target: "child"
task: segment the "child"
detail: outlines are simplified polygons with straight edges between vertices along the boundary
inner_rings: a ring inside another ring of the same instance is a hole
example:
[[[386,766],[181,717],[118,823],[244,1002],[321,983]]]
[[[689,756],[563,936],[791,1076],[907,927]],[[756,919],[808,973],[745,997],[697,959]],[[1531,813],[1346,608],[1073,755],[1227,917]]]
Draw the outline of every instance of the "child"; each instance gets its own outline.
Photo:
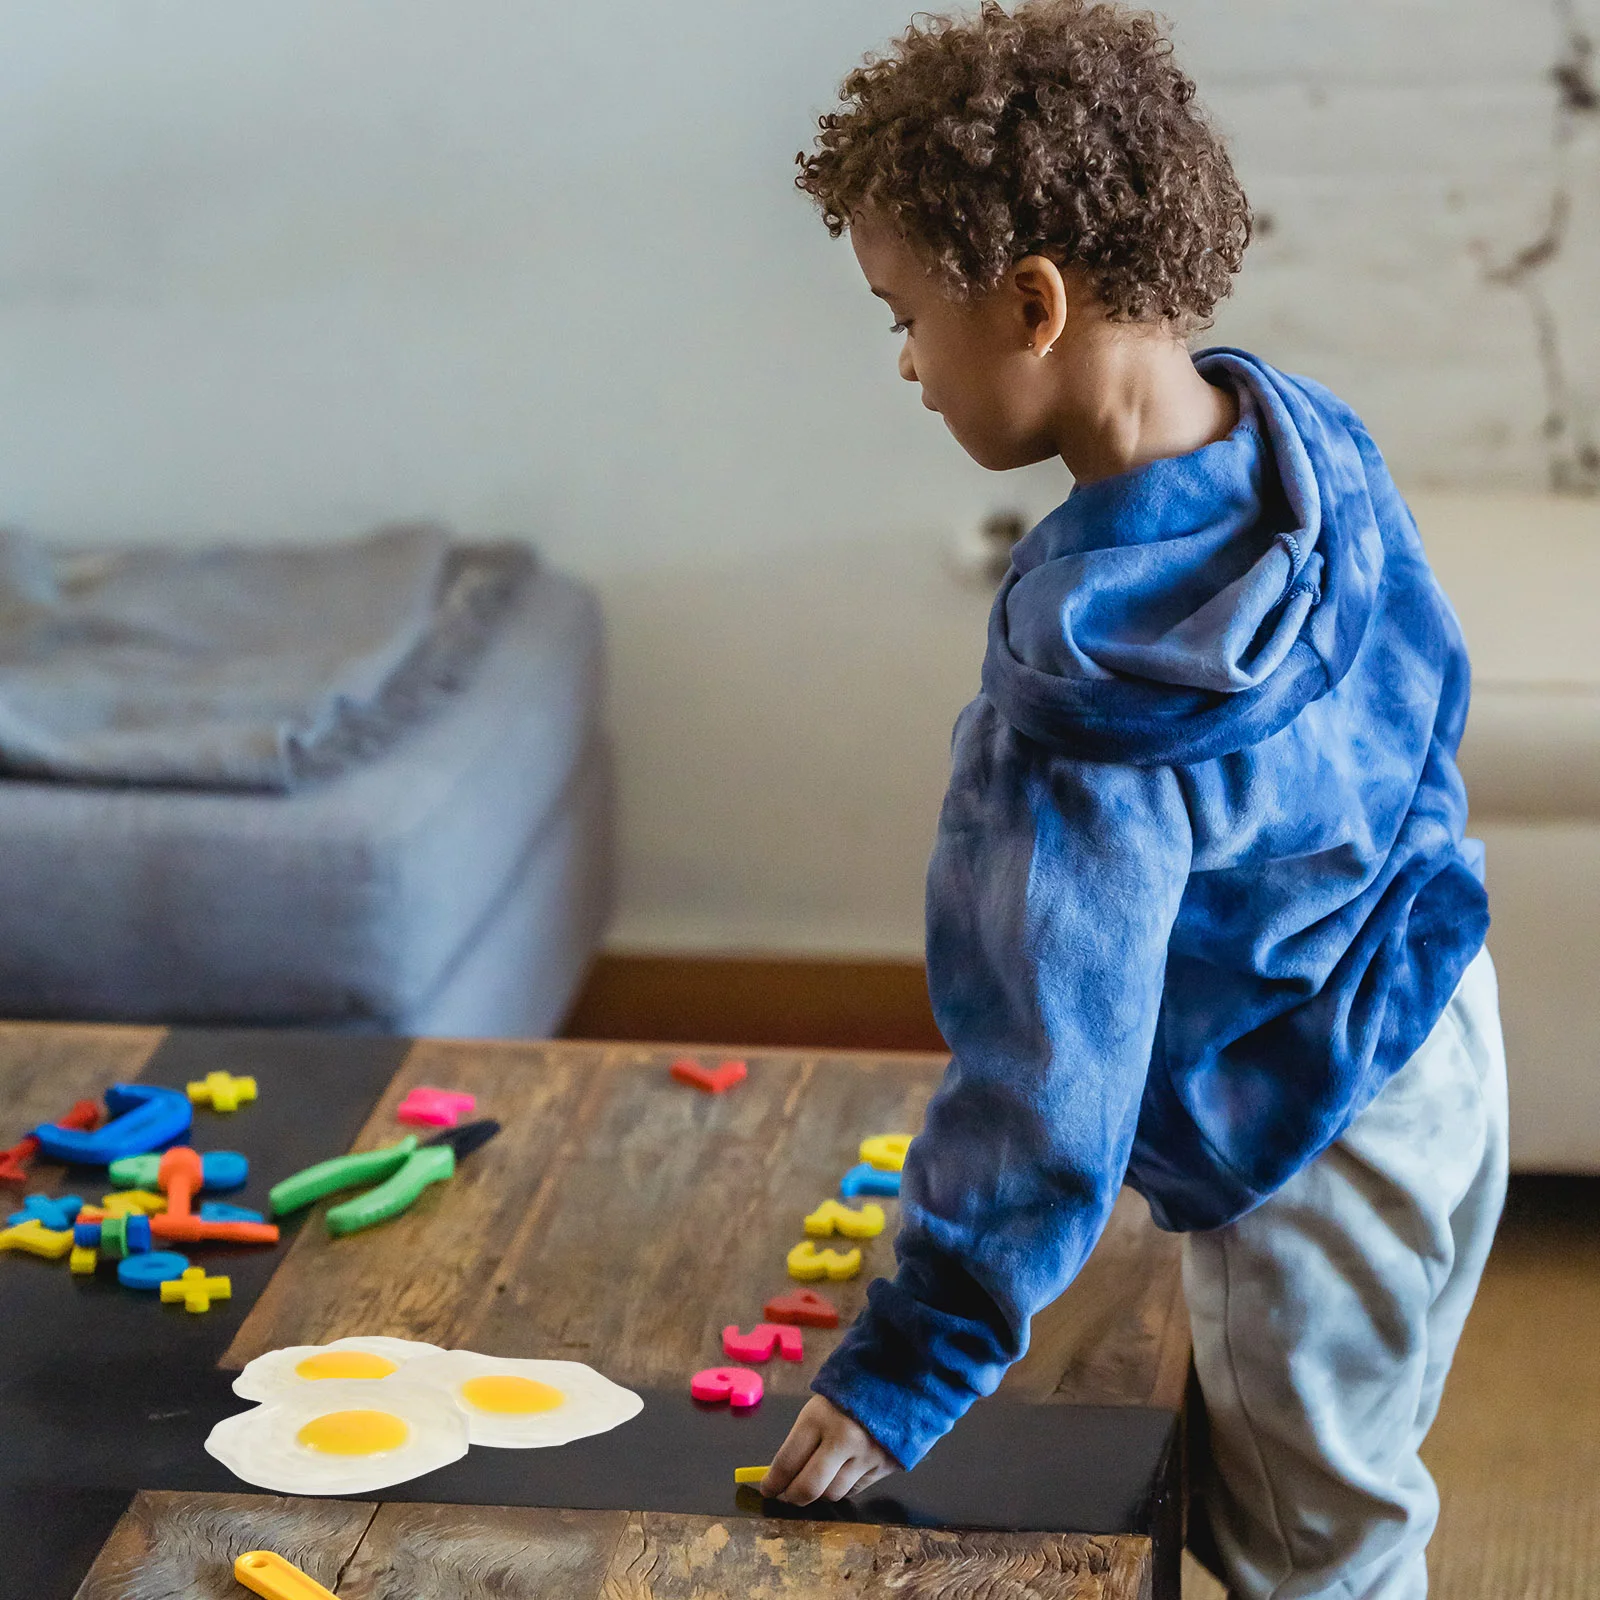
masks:
[[[1093,1247],[1124,1180],[1145,1195],[1158,1224],[1185,1233],[1184,1277],[1214,1462],[1205,1493],[1223,1573],[1237,1597],[1421,1597],[1437,1495],[1418,1456],[1498,1219],[1505,1183],[1505,1079],[1484,892],[1454,757],[1467,709],[1468,665],[1458,627],[1377,449],[1355,415],[1327,390],[1233,349],[1189,354],[1184,339],[1228,290],[1250,234],[1246,199],[1153,18],[1085,0],[1027,0],[1011,15],[989,0],[974,18],[927,20],[851,75],[799,177],[905,333],[898,368],[979,464],[999,471],[1059,456],[1076,479],[1072,494],[1021,541],[993,608],[981,696],[961,714],[928,885],[928,986],[953,1061],[905,1165],[897,1277],[870,1285],[867,1308],[829,1359],[761,1488],[795,1504],[846,1495],[921,1457],[1026,1349],[1030,1316],[1063,1291]]]

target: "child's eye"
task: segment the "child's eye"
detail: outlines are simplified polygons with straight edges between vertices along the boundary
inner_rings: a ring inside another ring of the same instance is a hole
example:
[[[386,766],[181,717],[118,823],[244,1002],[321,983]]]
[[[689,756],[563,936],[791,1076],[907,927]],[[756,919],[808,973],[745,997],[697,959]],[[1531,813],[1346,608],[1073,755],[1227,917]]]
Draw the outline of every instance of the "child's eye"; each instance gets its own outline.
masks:
[[[909,333],[910,322],[900,322],[898,321],[891,326],[890,332],[894,334],[900,334]]]

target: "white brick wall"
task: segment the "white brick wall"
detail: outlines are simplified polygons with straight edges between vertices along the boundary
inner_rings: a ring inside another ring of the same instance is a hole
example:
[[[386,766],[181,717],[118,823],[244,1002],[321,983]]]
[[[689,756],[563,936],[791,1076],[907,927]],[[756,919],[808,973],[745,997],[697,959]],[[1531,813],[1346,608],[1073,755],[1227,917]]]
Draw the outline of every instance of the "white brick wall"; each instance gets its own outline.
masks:
[[[1215,0],[1173,6],[1176,40],[1233,146],[1237,166],[1266,225],[1216,333],[1328,381],[1363,412],[1405,482],[1432,487],[1600,489],[1600,459],[1589,455],[1600,434],[1600,109],[1595,103],[1600,12],[1590,0],[1328,5],[1313,0]],[[1506,268],[1547,233],[1558,194],[1571,209],[1550,261],[1506,283]],[[1572,86],[1564,94],[1556,69],[1565,68]]]
[[[790,186],[791,160],[845,69],[905,23],[911,0],[567,4],[507,0],[0,0],[0,517],[52,536],[98,539],[327,536],[397,513],[440,514],[473,531],[524,533],[600,586],[611,616],[624,817],[621,941],[649,945],[916,950],[923,863],[944,775],[949,721],[974,686],[986,600],[948,579],[941,553],[955,527],[1000,504],[1042,513],[1069,487],[1059,466],[996,480],[970,465],[896,376],[887,316]],[[1563,110],[1551,69],[1579,62],[1576,40],[1600,38],[1600,0],[1171,0],[1179,46],[1233,146],[1265,228],[1215,334],[1332,384],[1365,414],[1407,488],[1597,487],[1578,449],[1600,429],[1600,112]],[[1491,279],[1544,233],[1558,192],[1569,204],[1557,251],[1515,287]]]

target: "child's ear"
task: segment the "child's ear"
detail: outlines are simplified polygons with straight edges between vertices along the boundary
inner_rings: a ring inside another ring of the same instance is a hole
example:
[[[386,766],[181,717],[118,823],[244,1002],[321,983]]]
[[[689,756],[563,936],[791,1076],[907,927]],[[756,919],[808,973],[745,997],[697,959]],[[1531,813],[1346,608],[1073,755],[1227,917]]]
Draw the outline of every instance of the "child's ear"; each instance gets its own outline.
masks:
[[[1073,308],[1075,284],[1070,286],[1057,263],[1042,255],[1029,255],[1018,261],[1010,270],[1011,287],[1018,297],[1027,337],[1041,353],[1053,346],[1065,327]]]

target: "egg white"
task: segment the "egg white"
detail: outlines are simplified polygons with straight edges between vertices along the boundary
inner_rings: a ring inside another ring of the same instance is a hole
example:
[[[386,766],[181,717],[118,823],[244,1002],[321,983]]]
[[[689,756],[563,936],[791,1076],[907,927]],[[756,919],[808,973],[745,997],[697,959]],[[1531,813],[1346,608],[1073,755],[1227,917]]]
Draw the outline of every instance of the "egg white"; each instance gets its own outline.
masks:
[[[501,1358],[463,1350],[452,1350],[416,1359],[405,1371],[406,1382],[433,1387],[448,1395],[466,1418],[472,1444],[504,1448],[529,1448],[559,1445],[614,1428],[635,1416],[643,1407],[642,1398],[584,1364],[572,1361]],[[488,1376],[521,1377],[561,1390],[566,1399],[551,1411],[520,1414],[497,1413],[478,1409],[462,1393],[462,1386],[470,1379]]]
[[[299,1495],[361,1494],[410,1480],[460,1459],[468,1451],[469,1437],[465,1414],[441,1389],[390,1380],[327,1380],[307,1384],[215,1424],[204,1448],[244,1482],[279,1493]],[[332,1455],[307,1448],[296,1440],[301,1427],[323,1414],[350,1410],[376,1410],[399,1417],[407,1426],[408,1438],[394,1449],[361,1456]]]
[[[441,1348],[431,1344],[380,1336],[352,1336],[334,1340],[324,1345],[301,1345],[267,1352],[248,1363],[232,1384],[233,1392],[245,1399],[264,1401],[289,1392],[305,1389],[320,1389],[332,1382],[386,1383],[403,1374],[408,1363],[421,1356],[443,1354]],[[294,1370],[303,1360],[327,1351],[358,1350],[394,1361],[399,1370],[382,1378],[364,1379],[307,1379]]]

